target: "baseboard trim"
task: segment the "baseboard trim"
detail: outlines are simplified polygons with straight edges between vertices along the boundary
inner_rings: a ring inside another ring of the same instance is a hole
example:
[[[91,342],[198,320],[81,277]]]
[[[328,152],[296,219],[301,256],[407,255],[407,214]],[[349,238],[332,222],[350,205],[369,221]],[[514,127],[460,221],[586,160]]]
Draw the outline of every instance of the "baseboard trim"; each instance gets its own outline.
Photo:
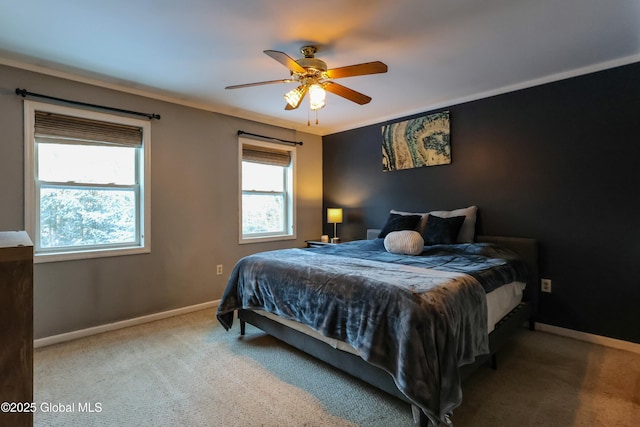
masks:
[[[535,327],[536,330],[550,333],[596,344],[617,349],[628,351],[638,354],[640,354],[640,344],[592,334],[578,331],[536,322]]]
[[[73,340],[101,333],[143,324],[176,316],[219,306],[220,299],[207,302],[143,316],[98,326],[42,338],[34,340],[34,348],[38,348]],[[546,332],[579,340],[640,354],[640,344],[592,334],[537,322],[535,322],[535,329],[539,331]]]
[[[180,308],[120,321],[98,326],[70,332],[42,338],[34,340],[34,348],[38,348],[60,343],[77,339],[101,333],[138,325],[189,313],[219,306],[220,299],[207,302]]]

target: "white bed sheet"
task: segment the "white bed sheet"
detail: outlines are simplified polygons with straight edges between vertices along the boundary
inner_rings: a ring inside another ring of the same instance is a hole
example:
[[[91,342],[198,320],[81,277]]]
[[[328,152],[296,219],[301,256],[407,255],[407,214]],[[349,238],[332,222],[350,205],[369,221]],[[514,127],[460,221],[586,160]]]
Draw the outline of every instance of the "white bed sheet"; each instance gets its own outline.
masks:
[[[486,295],[487,299],[488,314],[487,319],[487,328],[489,334],[495,329],[495,325],[507,314],[517,306],[522,301],[523,291],[526,285],[521,282],[513,282],[496,289]],[[281,318],[274,314],[261,310],[255,310],[256,313],[266,317],[300,332],[304,333],[326,343],[335,348],[355,354],[357,354],[356,350],[350,345],[345,342],[323,336],[308,326],[295,321]]]

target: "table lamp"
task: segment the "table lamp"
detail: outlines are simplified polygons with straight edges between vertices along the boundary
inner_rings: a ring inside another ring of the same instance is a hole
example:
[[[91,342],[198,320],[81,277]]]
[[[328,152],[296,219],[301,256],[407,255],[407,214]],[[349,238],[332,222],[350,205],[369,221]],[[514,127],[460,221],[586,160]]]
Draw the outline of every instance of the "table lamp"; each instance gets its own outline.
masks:
[[[343,215],[342,208],[327,208],[327,223],[334,223],[334,234],[332,240],[331,238],[331,243],[339,243],[340,239],[337,235],[337,223],[342,223]]]

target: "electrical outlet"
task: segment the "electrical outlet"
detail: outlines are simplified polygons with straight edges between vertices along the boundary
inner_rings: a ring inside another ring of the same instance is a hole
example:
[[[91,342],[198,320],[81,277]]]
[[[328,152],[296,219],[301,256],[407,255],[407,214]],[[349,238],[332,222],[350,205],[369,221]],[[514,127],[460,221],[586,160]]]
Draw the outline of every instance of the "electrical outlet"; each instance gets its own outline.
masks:
[[[542,292],[551,293],[552,291],[552,283],[551,279],[541,279],[541,290]]]
[[[218,275],[222,275],[223,273],[223,266],[222,264],[218,264],[217,266],[216,273]]]

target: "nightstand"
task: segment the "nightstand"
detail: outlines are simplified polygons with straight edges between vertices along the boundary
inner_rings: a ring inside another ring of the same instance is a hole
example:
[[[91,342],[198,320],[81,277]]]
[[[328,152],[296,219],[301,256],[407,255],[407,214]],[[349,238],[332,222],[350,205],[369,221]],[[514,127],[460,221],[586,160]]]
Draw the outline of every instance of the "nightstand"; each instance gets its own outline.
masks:
[[[324,242],[312,240],[307,240],[305,241],[306,243],[308,248],[315,247],[319,247],[329,245],[333,245],[338,243],[336,243]]]

